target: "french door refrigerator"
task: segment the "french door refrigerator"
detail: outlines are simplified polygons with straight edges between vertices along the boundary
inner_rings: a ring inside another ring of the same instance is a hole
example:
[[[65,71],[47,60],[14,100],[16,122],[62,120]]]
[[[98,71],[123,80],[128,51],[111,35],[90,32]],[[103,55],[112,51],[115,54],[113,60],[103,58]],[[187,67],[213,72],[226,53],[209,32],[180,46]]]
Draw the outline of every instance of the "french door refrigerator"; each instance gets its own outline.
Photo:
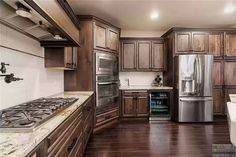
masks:
[[[213,100],[212,96],[213,84],[212,78],[213,66],[213,55],[192,54],[194,55],[179,55],[178,62],[178,102],[178,122],[209,122],[213,121]]]

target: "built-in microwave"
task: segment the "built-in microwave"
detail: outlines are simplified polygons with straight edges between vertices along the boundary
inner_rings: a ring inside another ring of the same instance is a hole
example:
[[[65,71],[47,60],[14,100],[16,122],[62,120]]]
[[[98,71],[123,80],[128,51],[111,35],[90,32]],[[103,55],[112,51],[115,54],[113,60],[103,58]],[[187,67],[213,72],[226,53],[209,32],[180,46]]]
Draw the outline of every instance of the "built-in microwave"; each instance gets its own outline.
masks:
[[[118,75],[118,56],[111,54],[105,53],[99,52],[101,51],[96,51],[96,74],[99,75],[103,74],[108,75]]]

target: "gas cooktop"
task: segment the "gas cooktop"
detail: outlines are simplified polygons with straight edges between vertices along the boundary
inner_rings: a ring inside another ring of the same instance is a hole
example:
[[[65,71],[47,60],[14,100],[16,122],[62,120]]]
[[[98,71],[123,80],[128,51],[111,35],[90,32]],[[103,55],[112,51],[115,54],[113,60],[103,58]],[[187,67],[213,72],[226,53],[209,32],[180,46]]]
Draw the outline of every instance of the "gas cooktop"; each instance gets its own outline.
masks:
[[[76,101],[79,99],[75,98],[65,98],[58,97],[54,98],[42,98],[32,101],[25,103],[0,111],[0,132],[6,131],[13,132],[28,131],[28,132],[32,131],[38,126],[59,112],[68,107]]]

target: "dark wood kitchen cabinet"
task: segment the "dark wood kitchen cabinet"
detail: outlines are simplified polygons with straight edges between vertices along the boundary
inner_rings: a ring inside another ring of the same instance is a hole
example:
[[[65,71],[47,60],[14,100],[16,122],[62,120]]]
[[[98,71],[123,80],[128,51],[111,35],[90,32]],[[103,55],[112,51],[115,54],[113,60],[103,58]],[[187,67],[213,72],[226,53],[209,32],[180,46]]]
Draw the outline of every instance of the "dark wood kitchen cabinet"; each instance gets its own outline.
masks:
[[[123,71],[162,71],[166,70],[165,65],[166,60],[165,47],[164,40],[160,38],[156,39],[148,38],[122,38],[121,41],[120,62],[121,63],[120,70]]]
[[[213,111],[215,115],[224,115],[224,98],[223,89],[221,88],[214,88],[213,91]]]
[[[165,71],[166,69],[165,62],[166,64],[165,50],[165,46],[163,41],[153,41],[152,44],[152,48],[151,63],[151,67],[152,71]]]
[[[143,93],[143,94],[137,96],[137,117],[142,116],[148,116],[149,108],[148,98],[148,94],[147,93]]]
[[[137,66],[136,65],[136,41],[133,41],[130,40],[126,41],[122,41],[121,44],[121,70],[124,71],[135,71]]]
[[[207,53],[208,51],[208,34],[205,32],[176,32],[175,35],[175,52],[176,54],[181,53]]]
[[[123,116],[128,117],[135,117],[136,115],[136,107],[135,96],[131,95],[129,96],[125,96],[125,94],[122,98],[123,106]]]
[[[214,80],[213,85],[216,86],[222,86],[223,84],[223,74],[222,76],[223,72],[223,61],[219,60],[220,61],[214,61],[213,66],[213,82]]]
[[[141,70],[147,71],[145,70],[150,71],[151,69],[150,64],[151,66],[151,41],[138,41],[137,44],[137,71],[143,71]]]
[[[122,91],[122,117],[147,117],[149,112],[148,100],[148,95],[147,91]]]
[[[45,50],[45,67],[48,68],[62,69],[67,70],[73,70],[77,68],[77,50],[78,52],[77,47],[46,47]]]
[[[224,45],[223,47],[224,41],[224,33],[222,32],[209,32],[208,43],[209,41],[209,54],[211,54],[216,58],[221,58],[223,57]]]
[[[99,22],[94,22],[94,48],[101,48],[106,49],[108,45],[107,42],[107,31],[108,27],[106,25]]]
[[[101,22],[95,21],[94,24],[94,49],[102,50],[106,51],[110,51],[116,53],[118,53],[119,39],[119,30],[113,28]]]
[[[236,57],[236,33],[234,33],[226,32],[225,35],[225,56],[228,57]]]
[[[224,65],[224,85],[227,86],[236,86],[236,61],[225,60]]]
[[[189,53],[191,50],[191,32],[176,32],[175,37],[175,49],[176,53]]]
[[[119,43],[119,31],[112,29],[109,28],[108,31],[108,45],[109,49],[117,53],[118,53]]]

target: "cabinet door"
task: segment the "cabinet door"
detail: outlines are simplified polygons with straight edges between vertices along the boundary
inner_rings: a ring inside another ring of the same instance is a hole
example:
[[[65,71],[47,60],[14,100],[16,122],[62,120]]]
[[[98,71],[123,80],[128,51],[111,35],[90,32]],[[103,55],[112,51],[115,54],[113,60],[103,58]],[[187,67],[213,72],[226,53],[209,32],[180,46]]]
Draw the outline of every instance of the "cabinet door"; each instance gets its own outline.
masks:
[[[73,54],[72,47],[65,47],[64,50],[64,63],[66,68],[72,68],[73,66],[72,62],[73,64]]]
[[[213,76],[214,86],[222,86],[223,84],[223,62],[219,61],[215,61],[213,65]]]
[[[189,53],[191,50],[191,32],[176,32],[175,37],[175,52],[178,53]]]
[[[224,84],[229,86],[236,85],[236,62],[230,61],[225,61],[224,70]]]
[[[152,71],[164,71],[164,64],[165,60],[164,55],[164,43],[156,42],[154,42],[156,41],[152,42],[152,50],[151,61],[152,61],[151,65]]]
[[[109,29],[108,32],[108,44],[110,49],[114,51],[118,52],[119,38],[119,32],[111,29]]]
[[[222,114],[220,115],[224,114],[224,97],[222,89],[213,89],[213,110],[214,114]]]
[[[234,34],[230,33],[226,33],[225,38],[225,56],[236,56],[236,33]]]
[[[192,51],[196,53],[207,53],[208,51],[208,34],[204,32],[192,32]]]
[[[221,57],[223,54],[223,33],[221,32],[217,32],[219,33],[209,33],[209,39],[208,37],[209,45],[209,53],[213,55],[215,56],[213,57]]]
[[[123,101],[122,105],[123,103],[122,109],[123,107],[123,117],[135,117],[136,115],[136,102],[135,97],[131,96],[123,96]]]
[[[134,41],[123,41],[121,44],[121,66],[123,67],[121,67],[123,71],[135,71],[136,69],[136,42]]]
[[[138,96],[137,99],[137,116],[148,116],[149,107],[148,102],[148,97],[146,96]]]
[[[152,69],[150,68],[151,62],[151,42],[149,41],[138,41],[137,44],[137,53],[138,67],[137,65],[138,70],[143,71],[141,70],[145,71],[149,71]]]
[[[94,48],[102,49],[106,49],[107,47],[107,26],[103,24],[98,22],[94,22]]]

